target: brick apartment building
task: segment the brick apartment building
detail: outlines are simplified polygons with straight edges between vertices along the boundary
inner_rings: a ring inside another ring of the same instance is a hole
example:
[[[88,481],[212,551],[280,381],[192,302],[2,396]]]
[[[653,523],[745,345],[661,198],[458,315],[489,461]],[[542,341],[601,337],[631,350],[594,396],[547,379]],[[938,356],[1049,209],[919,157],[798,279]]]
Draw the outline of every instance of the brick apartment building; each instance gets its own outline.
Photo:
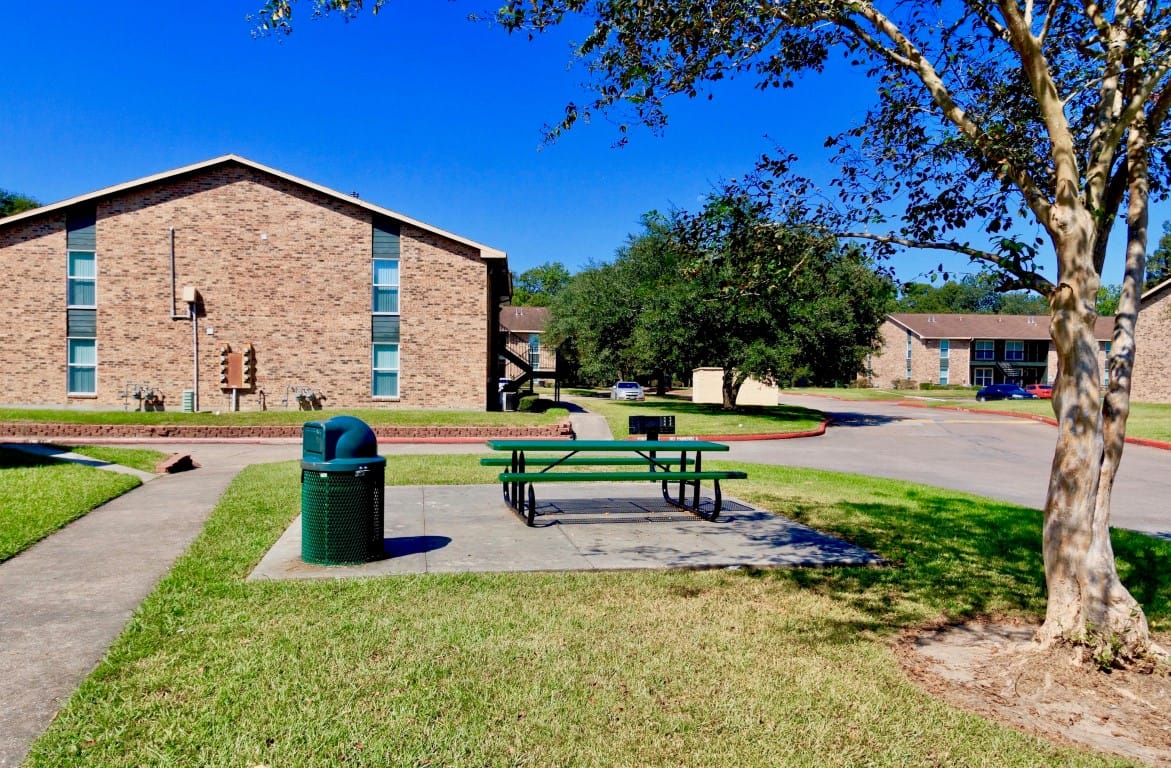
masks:
[[[0,219],[0,265],[6,277],[0,300],[6,323],[0,354],[1,403],[45,405],[216,410],[299,407],[499,408],[497,379],[502,373],[498,310],[511,291],[505,253],[232,154]]]
[[[1057,357],[1050,341],[1048,316],[952,314],[918,314],[901,313],[888,315],[880,329],[882,347],[868,361],[868,377],[875,386],[890,387],[897,381],[909,380],[917,383],[950,384],[980,387],[995,383],[1050,383],[1056,375]],[[1099,363],[1103,372],[1113,330],[1113,318],[1100,318],[1094,331],[1099,345]]]
[[[506,361],[504,377],[523,386],[534,379],[556,378],[558,367],[557,350],[544,340],[545,331],[550,319],[550,310],[545,307],[507,306],[500,309],[499,322],[501,332],[504,338]]]
[[[1140,300],[1139,314],[1135,332],[1136,338],[1135,372],[1132,381],[1132,398],[1142,402],[1171,402],[1171,300],[1171,279],[1158,284],[1144,293]]]

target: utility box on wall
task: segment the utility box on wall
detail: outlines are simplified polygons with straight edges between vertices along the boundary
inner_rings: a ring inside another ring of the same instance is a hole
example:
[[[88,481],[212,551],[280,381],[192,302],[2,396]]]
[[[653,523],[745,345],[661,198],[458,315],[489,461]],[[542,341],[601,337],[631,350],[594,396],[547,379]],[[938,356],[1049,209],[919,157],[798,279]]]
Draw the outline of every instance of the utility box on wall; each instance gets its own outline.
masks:
[[[255,355],[254,347],[249,343],[239,352],[233,352],[228,344],[220,345],[220,385],[222,389],[249,390],[255,388],[256,378]]]

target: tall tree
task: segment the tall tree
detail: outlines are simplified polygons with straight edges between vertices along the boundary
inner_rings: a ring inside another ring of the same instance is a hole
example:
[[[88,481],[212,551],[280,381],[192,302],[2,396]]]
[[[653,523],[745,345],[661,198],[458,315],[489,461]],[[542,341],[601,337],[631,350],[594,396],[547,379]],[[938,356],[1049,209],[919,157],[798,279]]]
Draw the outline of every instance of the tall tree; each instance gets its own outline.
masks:
[[[873,347],[893,294],[893,283],[875,272],[858,248],[841,248],[835,239],[800,223],[775,221],[767,204],[746,195],[734,184],[711,196],[700,213],[679,215],[674,227],[686,260],[683,301],[675,303],[678,314],[663,324],[691,332],[686,344],[697,364],[723,368],[723,404],[727,410],[735,406],[741,386],[750,377],[770,383],[806,377],[818,385],[855,380]]]
[[[1147,258],[1144,289],[1153,288],[1171,277],[1171,221],[1164,221],[1163,226],[1163,233],[1159,239],[1156,248]]]
[[[903,286],[896,306],[898,311],[918,313],[1032,314],[1045,314],[1049,311],[1046,298],[1024,291],[998,292],[996,278],[988,272],[965,276],[959,282],[948,280],[939,286],[923,283],[908,283]]]
[[[2,189],[0,189],[0,218],[36,208],[40,206],[39,202],[33,198],[28,196]]]
[[[547,262],[513,276],[513,289],[512,304],[516,306],[548,306],[569,281],[570,274],[567,268],[560,262]]]
[[[838,207],[806,212],[839,236],[868,239],[887,254],[900,247],[928,247],[958,252],[1001,270],[1001,288],[1028,288],[1050,298],[1052,336],[1059,362],[1053,402],[1059,429],[1042,523],[1048,603],[1038,640],[1047,645],[1062,640],[1118,649],[1120,660],[1146,654],[1151,644],[1145,614],[1118,577],[1109,535],[1110,503],[1129,413],[1138,301],[1145,275],[1149,198],[1167,194],[1169,114],[1171,106],[1171,7],[1146,0],[1113,0],[1107,3],[1021,0],[925,0],[688,0],[670,3],[633,0],[505,0],[495,18],[508,30],[532,35],[573,17],[592,25],[575,52],[590,74],[595,95],[585,106],[570,104],[554,133],[597,111],[618,117],[623,135],[630,122],[661,130],[666,122],[665,100],[674,95],[709,95],[713,83],[735,76],[752,77],[761,89],[789,86],[800,73],[821,71],[834,51],[868,72],[876,87],[866,120],[827,144],[839,146]],[[1109,387],[1103,400],[1095,336],[1096,302],[1110,231],[1124,217],[1126,256],[1109,364]],[[1034,264],[1038,242],[1024,243],[1009,236],[1024,221],[1037,225],[1057,257],[1054,279],[1045,277]],[[804,182],[790,175],[791,161],[782,154],[770,168],[780,176],[776,190],[797,207],[816,205],[819,196],[795,194]],[[270,0],[262,13],[262,27],[288,30],[291,0]],[[1004,238],[987,249],[972,245],[964,234],[969,224]],[[316,10],[358,11],[361,0],[309,0]]]

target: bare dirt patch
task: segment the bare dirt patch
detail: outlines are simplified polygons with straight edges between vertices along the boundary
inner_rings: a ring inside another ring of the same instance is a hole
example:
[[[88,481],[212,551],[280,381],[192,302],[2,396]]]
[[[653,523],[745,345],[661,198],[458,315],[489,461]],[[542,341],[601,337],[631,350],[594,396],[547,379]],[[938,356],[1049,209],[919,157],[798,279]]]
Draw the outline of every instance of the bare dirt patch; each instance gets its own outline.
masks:
[[[1041,650],[1031,641],[1036,627],[1017,624],[972,623],[906,632],[895,648],[908,675],[929,692],[954,705],[1058,743],[1078,745],[1156,765],[1171,765],[1171,675],[1166,667],[1149,671],[1100,671],[1090,664],[1078,663],[1069,647]],[[1159,640],[1167,648],[1166,637]]]

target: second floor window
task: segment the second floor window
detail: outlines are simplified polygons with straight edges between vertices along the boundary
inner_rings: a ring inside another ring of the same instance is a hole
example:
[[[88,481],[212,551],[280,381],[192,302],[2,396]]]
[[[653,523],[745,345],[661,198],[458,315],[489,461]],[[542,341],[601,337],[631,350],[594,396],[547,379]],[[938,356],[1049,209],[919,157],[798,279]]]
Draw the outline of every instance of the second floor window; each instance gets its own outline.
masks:
[[[91,251],[68,251],[68,272],[67,305],[75,307],[96,307],[96,254]]]
[[[373,278],[372,313],[399,313],[399,261],[395,259],[373,259]]]
[[[989,340],[975,342],[974,359],[979,360],[993,360],[995,355],[995,345],[993,341]]]

